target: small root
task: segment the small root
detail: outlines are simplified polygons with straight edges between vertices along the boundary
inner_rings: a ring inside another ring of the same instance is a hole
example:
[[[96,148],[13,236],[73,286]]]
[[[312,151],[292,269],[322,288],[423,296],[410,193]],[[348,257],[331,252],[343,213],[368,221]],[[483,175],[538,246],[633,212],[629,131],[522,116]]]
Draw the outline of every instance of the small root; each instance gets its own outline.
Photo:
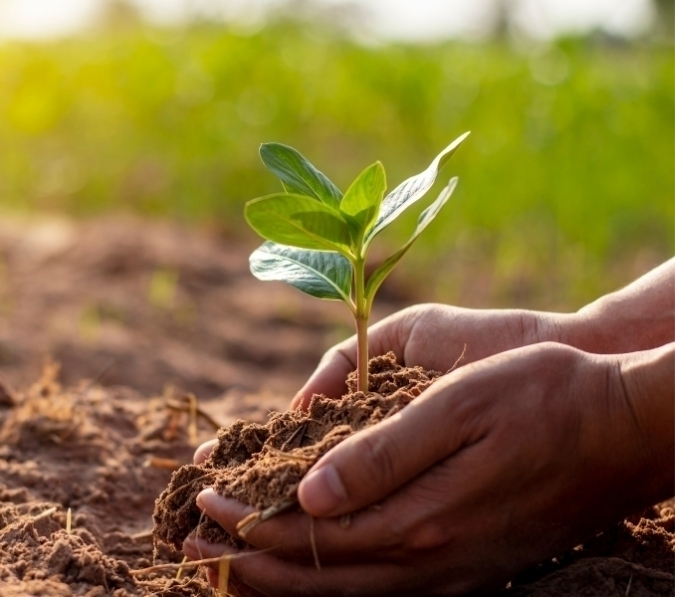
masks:
[[[267,446],[267,450],[269,453],[282,459],[289,460],[305,462],[313,462],[317,459],[315,457],[307,456],[299,454],[293,454],[276,449],[271,446]]]
[[[281,448],[283,450],[290,446],[294,439],[300,435],[300,439],[299,443],[301,447],[307,427],[308,421],[303,421],[293,432],[289,438],[284,442]]]
[[[236,530],[240,538],[245,539],[248,533],[259,524],[287,510],[298,503],[296,499],[294,498],[285,500],[262,511],[256,511],[243,518],[237,525]]]
[[[178,563],[173,563],[159,564],[145,568],[133,570],[129,570],[129,574],[132,576],[139,576],[156,572],[177,570],[181,568],[191,568],[218,563],[224,557],[234,557],[232,556],[221,556],[219,557],[209,558]]]
[[[310,535],[310,543],[312,550],[313,557],[315,566],[318,571],[321,571],[321,566],[318,554],[318,551],[316,543],[315,530],[315,521],[314,517],[310,515],[310,527],[309,531]]]
[[[163,499],[160,503],[164,504],[164,502],[168,501],[184,489],[188,488],[193,484],[197,482],[207,478],[218,472],[214,470],[198,477],[187,483],[182,485],[173,491]]]
[[[199,533],[201,529],[201,527],[205,514],[206,513],[202,510],[200,513],[200,518],[199,516],[198,524],[196,530],[196,537],[198,540],[199,536]],[[197,546],[200,559],[203,559],[203,555],[201,552],[201,548],[198,543],[198,546]]]
[[[68,507],[66,515],[66,531],[69,535],[72,531],[72,509]]]
[[[462,351],[460,355],[456,360],[453,365],[448,371],[447,373],[451,372],[452,371],[456,368],[457,368],[459,364],[464,358],[467,346],[466,343],[465,343]]]
[[[230,560],[235,558],[247,557],[270,551],[266,549],[233,554],[223,555],[216,557],[197,560],[190,560],[186,562],[176,563],[171,563],[159,564],[140,569],[130,570],[129,574],[135,577],[165,571],[173,571],[181,568],[197,568],[201,566],[208,566],[214,564],[218,564],[224,559]]]

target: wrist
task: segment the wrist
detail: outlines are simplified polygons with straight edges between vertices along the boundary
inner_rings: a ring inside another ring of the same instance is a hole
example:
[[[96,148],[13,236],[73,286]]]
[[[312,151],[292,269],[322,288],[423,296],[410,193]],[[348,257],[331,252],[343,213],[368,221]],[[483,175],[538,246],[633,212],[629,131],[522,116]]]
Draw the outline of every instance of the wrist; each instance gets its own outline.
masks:
[[[576,451],[582,455],[581,492],[589,490],[593,497],[588,498],[600,507],[607,525],[673,496],[675,479],[674,398],[675,390],[673,386],[675,347],[674,343],[669,346],[645,351],[614,355],[601,355],[579,352],[578,367],[573,368],[573,384],[568,389],[568,395],[575,405],[573,410],[579,418],[575,423],[579,431]]]
[[[569,314],[548,312],[530,311],[524,311],[523,316],[525,323],[525,333],[523,345],[527,345],[545,342],[553,342],[579,348],[576,342],[579,327],[576,320],[575,314]]]
[[[673,315],[667,311],[645,311],[637,309],[624,309],[613,301],[611,295],[596,301],[574,313],[561,315],[555,318],[559,323],[558,327],[559,335],[557,341],[590,353],[601,354],[619,354],[647,350],[661,346],[673,340]]]
[[[675,260],[671,260],[634,283],[623,289],[600,298],[567,317],[567,323],[564,328],[565,337],[560,341],[585,351],[598,354],[619,354],[647,350],[662,346],[675,340],[675,313],[674,276],[672,271]]]

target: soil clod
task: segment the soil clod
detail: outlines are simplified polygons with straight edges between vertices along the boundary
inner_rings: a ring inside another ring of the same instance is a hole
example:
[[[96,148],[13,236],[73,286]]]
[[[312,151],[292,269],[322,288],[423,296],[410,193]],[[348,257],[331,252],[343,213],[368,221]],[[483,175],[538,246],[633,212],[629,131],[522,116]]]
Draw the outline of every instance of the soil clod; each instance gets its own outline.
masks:
[[[389,415],[402,409],[443,374],[418,367],[403,367],[397,363],[393,352],[370,360],[369,393],[356,391],[356,375],[352,372],[347,381],[348,393],[339,400],[320,395],[314,396],[307,411],[291,411],[273,414],[265,425],[238,421],[232,426],[219,432],[217,445],[207,460],[200,465],[187,465],[175,472],[168,488],[158,499],[154,516],[156,537],[180,550],[188,534],[195,531],[199,536],[238,546],[252,528],[267,519],[297,505],[296,491],[300,481],[318,459],[329,450],[356,432],[382,421]],[[236,499],[255,508],[256,512],[240,522],[238,529],[239,537],[232,537],[207,517],[203,517],[199,529],[200,512],[195,503],[196,497],[205,487],[211,487],[219,494]]]

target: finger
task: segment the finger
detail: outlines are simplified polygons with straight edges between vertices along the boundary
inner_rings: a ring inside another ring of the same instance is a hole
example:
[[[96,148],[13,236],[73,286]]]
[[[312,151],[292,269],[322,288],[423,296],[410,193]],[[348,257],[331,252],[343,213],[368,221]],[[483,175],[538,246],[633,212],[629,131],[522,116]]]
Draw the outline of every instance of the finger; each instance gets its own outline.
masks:
[[[208,582],[214,587],[218,587],[218,581],[219,577],[218,573],[214,570],[208,567],[206,567],[206,574]]]
[[[232,547],[217,543],[210,543],[203,539],[199,539],[192,536],[185,540],[183,547],[183,551],[186,556],[192,560],[214,559],[223,556],[230,556],[230,562],[228,584],[227,589],[229,594],[239,597],[260,597],[261,594],[254,589],[245,585],[236,575],[231,565],[232,559],[255,553],[253,550],[238,551]],[[220,562],[215,563],[204,566],[209,584],[214,588],[218,588],[219,580]]]
[[[227,597],[263,597],[262,594],[249,587],[247,587],[236,578],[230,570],[228,581],[227,592]],[[219,585],[219,573],[215,570],[205,566],[206,577],[208,582],[214,589],[218,589]]]
[[[410,571],[394,564],[361,564],[346,566],[329,566],[321,565],[321,569],[317,569],[314,564],[304,565],[288,562],[265,552],[257,552],[243,557],[235,556],[231,562],[231,569],[241,582],[265,595],[289,597],[299,596],[306,597],[314,595],[322,597],[341,596],[347,594],[355,597],[387,594],[391,596],[409,594],[417,594],[410,591],[411,577]]]
[[[347,390],[345,381],[349,373],[356,369],[357,355],[357,347],[356,336],[353,336],[330,349],[322,358],[316,370],[291,402],[291,408],[307,408],[314,394],[324,394],[335,399],[345,394]],[[410,315],[410,310],[404,310],[386,318],[375,325],[370,327],[368,331],[368,342],[369,354],[378,356],[393,350],[399,363],[403,364],[404,351],[414,320]]]
[[[413,511],[396,511],[394,516],[387,507],[367,512],[362,512],[346,521],[338,519],[312,519],[305,513],[290,512],[269,519],[257,525],[246,534],[245,540],[257,548],[267,550],[281,557],[312,563],[318,545],[324,554],[327,563],[342,563],[355,560],[372,561],[395,557],[401,552],[400,547],[404,541],[407,529],[414,525],[412,521],[418,515]],[[218,495],[211,489],[206,489],[197,496],[197,504],[203,512],[232,535],[237,536],[237,524],[247,516],[255,512],[253,508],[235,500]]]
[[[310,471],[300,484],[298,494],[301,507],[310,514],[319,517],[337,516],[376,503],[439,461],[482,438],[487,432],[490,416],[474,416],[478,406],[486,399],[499,395],[500,388],[485,382],[485,366],[479,363],[466,366],[445,376],[398,413],[378,424],[353,435],[327,453]]]
[[[227,545],[220,543],[212,543],[200,538],[190,535],[183,543],[183,551],[185,556],[192,560],[199,560],[217,558],[226,555],[233,555],[237,553],[237,550]],[[219,566],[219,562],[212,563],[207,566],[217,571]]]
[[[279,595],[291,597],[295,595],[318,595],[322,596],[343,595],[347,592],[351,595],[369,595],[378,594],[397,584],[396,578],[405,578],[402,567],[392,564],[375,564],[340,566],[322,566],[318,571],[314,562],[304,565],[282,560],[267,552],[246,550],[237,553],[221,544],[210,543],[202,539],[188,538],[183,545],[184,553],[193,560],[197,554],[203,554],[203,558],[217,558],[225,554],[231,554],[230,569],[241,583],[266,595]],[[347,591],[348,586],[353,590]]]
[[[216,439],[212,439],[200,445],[196,450],[193,457],[193,461],[195,465],[203,463],[208,457],[219,441]]]
[[[347,340],[329,350],[322,358],[317,368],[303,387],[292,400],[291,405],[292,409],[300,408],[307,409],[314,394],[324,394],[330,397],[339,397],[345,394],[347,390],[345,381],[349,373],[355,369],[356,355],[356,345],[355,337]]]

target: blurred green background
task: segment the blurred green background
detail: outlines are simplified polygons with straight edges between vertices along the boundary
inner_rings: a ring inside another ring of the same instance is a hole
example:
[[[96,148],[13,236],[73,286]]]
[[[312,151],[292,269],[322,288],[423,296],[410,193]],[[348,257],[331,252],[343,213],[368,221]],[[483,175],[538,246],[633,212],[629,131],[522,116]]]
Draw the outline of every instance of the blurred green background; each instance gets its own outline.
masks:
[[[628,280],[672,255],[674,236],[674,66],[672,42],[647,37],[629,42],[598,34],[546,43],[518,43],[503,34],[482,42],[390,43],[364,44],[353,40],[342,28],[280,13],[257,32],[207,21],[173,29],[150,26],[131,13],[118,15],[90,33],[53,42],[0,42],[0,202],[6,211],[65,213],[80,217],[117,211],[217,225],[226,233],[252,238],[241,218],[245,200],[278,190],[277,181],[263,170],[256,151],[262,141],[279,141],[296,147],[344,190],[361,169],[379,158],[387,169],[390,188],[424,168],[447,143],[468,129],[473,133],[442,173],[442,183],[456,173],[461,181],[452,202],[406,258],[390,287],[424,300],[444,300],[472,306],[518,306],[572,309]],[[419,207],[403,222],[390,228],[379,243],[382,256],[413,226]]]

